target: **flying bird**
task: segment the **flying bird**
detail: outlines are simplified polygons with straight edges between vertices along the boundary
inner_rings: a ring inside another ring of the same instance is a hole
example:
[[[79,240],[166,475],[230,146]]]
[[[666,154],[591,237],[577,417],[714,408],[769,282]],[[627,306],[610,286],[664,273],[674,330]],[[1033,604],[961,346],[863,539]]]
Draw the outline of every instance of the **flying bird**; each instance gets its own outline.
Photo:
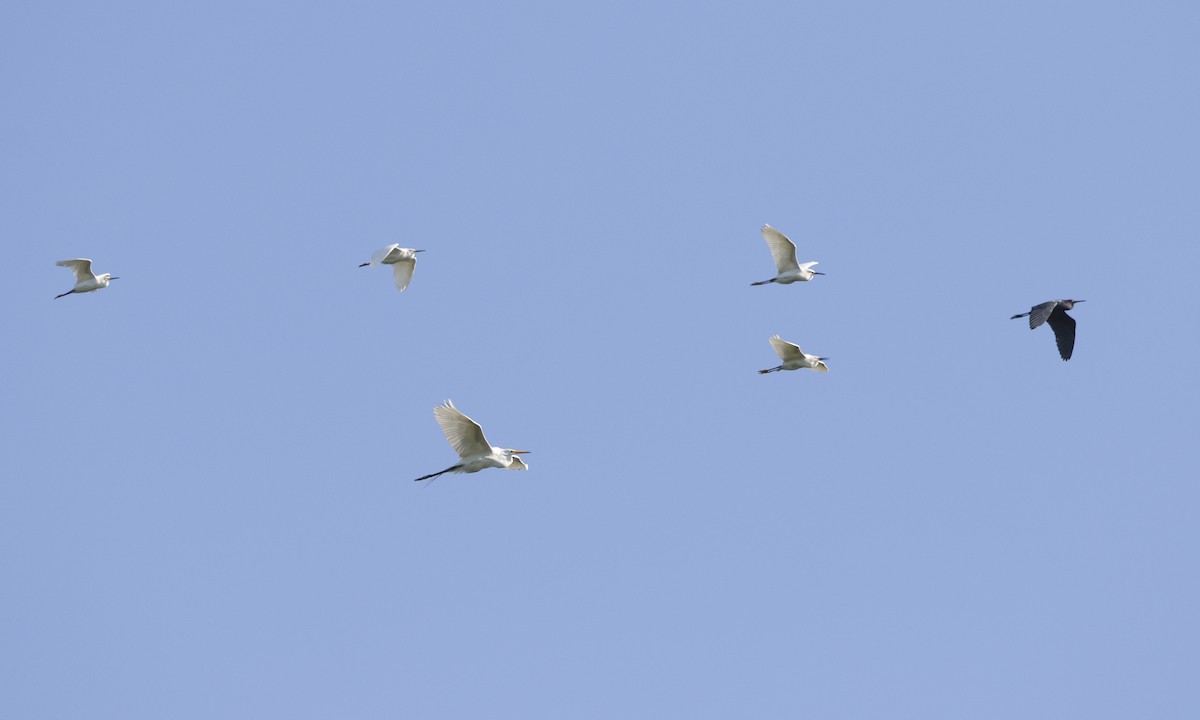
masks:
[[[1062,299],[1064,300],[1049,301],[1032,307],[1030,312],[1015,315],[1010,318],[1015,319],[1028,316],[1030,330],[1034,329],[1044,323],[1048,323],[1054,333],[1059,353],[1063,361],[1071,360],[1075,339],[1076,321],[1065,312],[1084,300]]]
[[[71,268],[76,280],[75,286],[69,291],[55,296],[55,300],[69,294],[91,292],[108,286],[110,281],[120,278],[107,273],[96,275],[92,273],[92,261],[88,259],[76,258],[78,259],[64,260],[56,262],[57,266]]]
[[[754,286],[772,283],[785,284],[801,281],[809,281],[816,275],[825,275],[810,268],[819,263],[815,261],[797,264],[795,244],[780,232],[769,225],[764,225],[760,231],[772,254],[777,270],[777,276],[771,279],[752,283]]]
[[[770,338],[771,345],[783,363],[776,367],[759,371],[759,375],[782,370],[811,369],[820,372],[828,372],[828,368],[824,361],[829,358],[821,357],[804,353],[796,344],[783,340],[777,335]]]
[[[410,283],[415,267],[416,258],[415,253],[425,251],[406,248],[402,248],[397,244],[393,244],[376,251],[369,262],[363,263],[358,267],[374,267],[382,264],[393,265],[393,273],[396,286],[399,291],[403,292]]]
[[[444,470],[414,479],[418,481],[435,478],[447,472],[460,473],[473,473],[488,468],[499,468],[523,470],[528,468],[519,456],[530,451],[508,449],[491,446],[484,436],[480,425],[459,411],[449,399],[442,404],[434,408],[435,417],[449,443],[460,456],[460,462]]]

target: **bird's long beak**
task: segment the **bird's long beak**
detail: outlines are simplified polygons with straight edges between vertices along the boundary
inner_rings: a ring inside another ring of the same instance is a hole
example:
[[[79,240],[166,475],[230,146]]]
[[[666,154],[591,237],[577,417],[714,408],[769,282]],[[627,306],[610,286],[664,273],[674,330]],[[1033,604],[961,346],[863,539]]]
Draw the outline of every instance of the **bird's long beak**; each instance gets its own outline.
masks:
[[[109,280],[112,281],[110,280],[120,279],[120,277],[118,276],[110,276]]]
[[[413,251],[414,253],[419,252],[423,252],[426,250],[420,249],[416,249]]]
[[[1078,303],[1083,302],[1087,300],[1076,300],[1073,302]]]
[[[831,358],[825,357],[819,357],[818,360],[822,361],[826,361]]]
[[[813,274],[816,275],[821,275],[823,276],[827,274],[823,272],[813,271]]]
[[[513,449],[512,454],[528,454],[532,451],[518,450],[514,450]]]

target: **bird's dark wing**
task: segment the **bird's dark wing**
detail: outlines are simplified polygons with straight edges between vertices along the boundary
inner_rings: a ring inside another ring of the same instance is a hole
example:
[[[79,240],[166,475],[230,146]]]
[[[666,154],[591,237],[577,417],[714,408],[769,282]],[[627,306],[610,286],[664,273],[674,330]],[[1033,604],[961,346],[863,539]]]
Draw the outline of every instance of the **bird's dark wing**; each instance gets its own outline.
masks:
[[[1075,337],[1076,321],[1060,308],[1048,315],[1048,322],[1055,335],[1058,350],[1063,361],[1069,360],[1072,356]]]
[[[1059,301],[1049,301],[1038,305],[1033,306],[1029,315],[1029,325],[1030,329],[1034,329],[1044,323],[1052,314],[1055,308],[1059,305]]]

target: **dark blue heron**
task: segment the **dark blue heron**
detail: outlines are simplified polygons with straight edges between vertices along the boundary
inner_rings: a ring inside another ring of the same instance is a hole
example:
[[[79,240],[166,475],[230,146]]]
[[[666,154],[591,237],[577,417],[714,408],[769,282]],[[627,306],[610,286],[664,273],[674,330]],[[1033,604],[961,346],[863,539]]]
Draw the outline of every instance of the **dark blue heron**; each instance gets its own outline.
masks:
[[[1032,307],[1030,312],[1015,315],[1010,319],[1015,319],[1028,316],[1030,329],[1034,329],[1044,323],[1048,323],[1054,332],[1059,353],[1063,361],[1069,360],[1072,356],[1075,338],[1076,321],[1065,312],[1073,308],[1076,303],[1084,302],[1084,300],[1062,299],[1064,300],[1049,301]]]

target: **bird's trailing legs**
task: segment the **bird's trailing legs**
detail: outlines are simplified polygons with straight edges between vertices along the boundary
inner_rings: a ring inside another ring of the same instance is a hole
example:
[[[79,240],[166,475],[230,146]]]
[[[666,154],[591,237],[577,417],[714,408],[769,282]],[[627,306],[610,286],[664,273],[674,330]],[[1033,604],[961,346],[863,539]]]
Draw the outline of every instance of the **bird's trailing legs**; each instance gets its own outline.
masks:
[[[76,291],[72,290],[55,296],[55,299],[57,299],[73,293]]]
[[[415,479],[414,481],[421,482],[419,481],[434,479],[445,473],[453,471],[463,467],[462,464],[457,464],[442,471],[426,475]]]
[[[777,278],[773,278],[765,281],[752,282],[750,286],[758,286],[777,282]],[[825,273],[816,271],[811,271],[813,275],[826,275]]]

